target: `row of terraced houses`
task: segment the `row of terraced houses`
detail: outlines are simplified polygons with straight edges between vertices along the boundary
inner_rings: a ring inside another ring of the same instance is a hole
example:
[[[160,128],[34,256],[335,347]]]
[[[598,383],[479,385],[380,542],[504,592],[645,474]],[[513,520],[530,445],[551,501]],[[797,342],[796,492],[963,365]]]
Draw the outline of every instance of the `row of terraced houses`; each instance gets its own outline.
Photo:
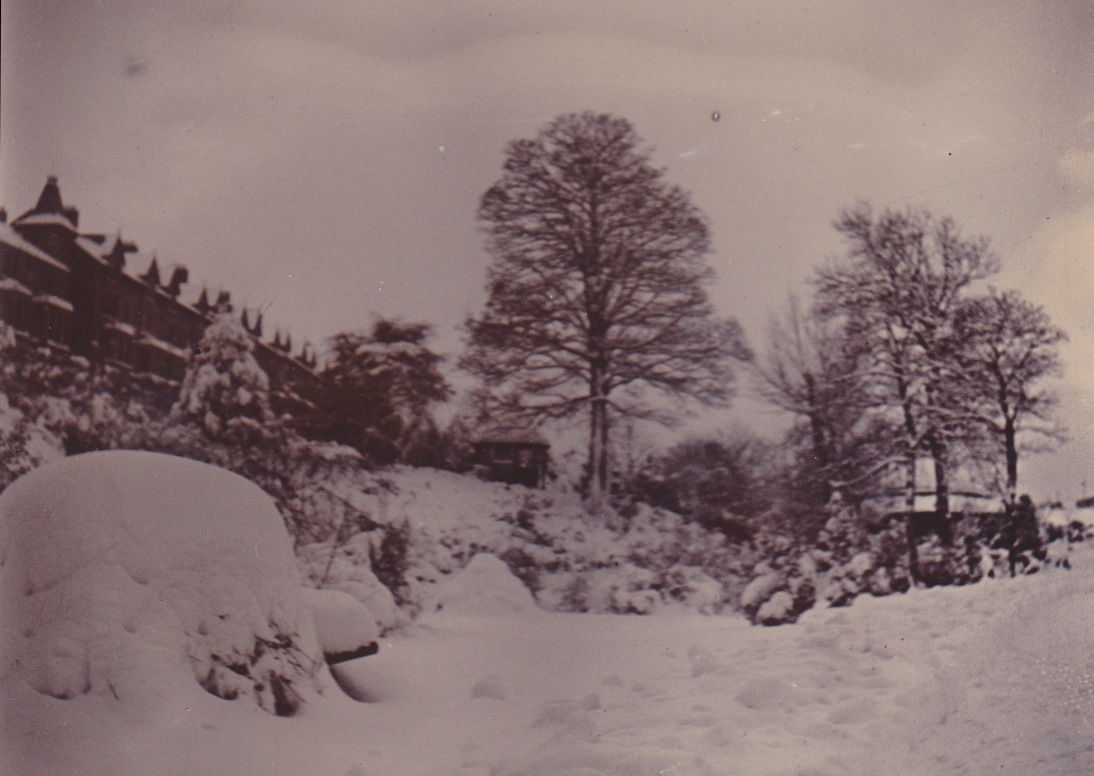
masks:
[[[0,318],[22,334],[89,359],[93,363],[110,363],[177,383],[183,377],[188,359],[217,312],[234,313],[229,293],[220,290],[212,298],[204,288],[197,299],[189,303],[182,298],[189,271],[181,265],[162,269],[154,256],[146,267],[130,267],[129,258],[138,254],[137,246],[115,234],[80,233],[78,210],[63,203],[56,177],[49,177],[34,208],[8,223],[6,212],[0,210]],[[315,351],[307,345],[294,354],[290,338],[277,332],[272,340],[264,339],[261,312],[250,313],[245,309],[239,313],[243,324],[254,338],[256,359],[269,376],[273,395],[286,410],[306,400],[318,386]]]

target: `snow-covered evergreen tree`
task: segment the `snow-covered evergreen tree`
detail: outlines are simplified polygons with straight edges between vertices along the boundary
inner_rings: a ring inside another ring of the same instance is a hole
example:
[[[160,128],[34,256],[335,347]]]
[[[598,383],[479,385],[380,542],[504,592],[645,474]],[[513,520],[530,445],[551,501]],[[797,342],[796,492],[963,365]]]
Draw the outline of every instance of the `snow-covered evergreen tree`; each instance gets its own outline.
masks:
[[[232,436],[248,430],[256,430],[272,419],[269,397],[269,379],[254,357],[254,341],[239,322],[227,314],[220,314],[206,331],[184,377],[178,399],[171,412],[172,419],[197,425],[212,437]]]
[[[450,390],[440,369],[442,358],[425,345],[430,333],[429,325],[377,319],[369,332],[343,332],[330,339],[330,362],[324,373],[325,383],[314,414],[307,423],[310,435],[352,446],[376,462],[383,464],[410,458],[410,453],[430,446],[429,438],[438,433],[429,411],[432,405],[448,398]]]

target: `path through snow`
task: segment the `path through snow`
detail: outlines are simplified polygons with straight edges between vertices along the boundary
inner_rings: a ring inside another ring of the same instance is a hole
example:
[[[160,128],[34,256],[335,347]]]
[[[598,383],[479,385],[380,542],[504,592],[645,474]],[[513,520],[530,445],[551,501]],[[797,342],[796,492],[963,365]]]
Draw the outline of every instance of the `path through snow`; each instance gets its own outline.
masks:
[[[1094,607],[1094,576],[1087,561],[1078,571],[956,589],[938,589],[882,599],[863,599],[848,609],[812,613],[799,625],[761,630],[734,620],[683,615],[646,618],[549,614],[463,618],[442,615],[428,619],[414,636],[390,640],[381,658],[349,669],[361,685],[378,687],[375,745],[358,773],[495,774],[505,776],[568,774],[758,774],[806,776],[891,773],[917,774],[1094,773],[1094,703],[1090,649]]]
[[[969,600],[969,622],[983,624],[966,637],[940,640],[938,652],[949,657],[938,676],[939,695],[943,701],[940,723],[920,730],[918,745],[919,772],[963,775],[993,773],[1094,774],[1094,576],[1086,568],[1074,574],[1056,573],[1037,580],[1035,590],[1024,590],[1034,579],[984,588],[991,594]]]

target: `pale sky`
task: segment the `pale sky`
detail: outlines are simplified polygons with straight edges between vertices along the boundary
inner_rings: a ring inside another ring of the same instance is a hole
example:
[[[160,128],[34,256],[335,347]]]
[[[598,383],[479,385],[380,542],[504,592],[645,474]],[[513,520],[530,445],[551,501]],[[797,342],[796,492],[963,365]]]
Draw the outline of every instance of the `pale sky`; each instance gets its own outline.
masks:
[[[32,206],[48,174],[58,175],[65,202],[78,206],[84,231],[121,230],[149,255],[190,267],[193,298],[203,284],[230,289],[237,303],[266,309],[266,322],[317,342],[338,331],[366,327],[373,313],[434,323],[436,348],[455,356],[461,348],[460,321],[481,308],[487,262],[475,214],[480,194],[498,177],[506,143],[533,134],[558,113],[590,109],[623,115],[656,150],[655,159],[708,216],[714,236],[712,297],[721,313],[738,316],[754,346],[762,347],[767,320],[816,265],[840,250],[832,219],[861,198],[883,206],[923,205],[956,219],[967,233],[989,235],[1005,269],[997,284],[1019,287],[1069,331],[1065,415],[1073,441],[1058,454],[1027,465],[1026,488],[1071,498],[1088,478],[1094,490],[1094,64],[1094,0],[1043,2],[681,2],[366,2],[211,2],[4,0],[0,118],[0,201],[13,217]],[[736,413],[760,427],[773,422],[748,401]]]

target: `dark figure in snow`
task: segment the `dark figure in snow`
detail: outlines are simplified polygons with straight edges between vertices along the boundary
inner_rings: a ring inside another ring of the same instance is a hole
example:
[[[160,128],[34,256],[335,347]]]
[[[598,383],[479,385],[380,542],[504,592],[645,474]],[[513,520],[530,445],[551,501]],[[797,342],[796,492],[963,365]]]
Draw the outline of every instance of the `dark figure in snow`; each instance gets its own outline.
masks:
[[[1013,578],[1016,574],[1020,562],[1024,573],[1031,563],[1031,557],[1043,561],[1046,556],[1037,521],[1035,509],[1029,496],[1023,494],[1016,505],[1007,507],[1007,519],[995,546],[1007,549],[1010,574]]]

